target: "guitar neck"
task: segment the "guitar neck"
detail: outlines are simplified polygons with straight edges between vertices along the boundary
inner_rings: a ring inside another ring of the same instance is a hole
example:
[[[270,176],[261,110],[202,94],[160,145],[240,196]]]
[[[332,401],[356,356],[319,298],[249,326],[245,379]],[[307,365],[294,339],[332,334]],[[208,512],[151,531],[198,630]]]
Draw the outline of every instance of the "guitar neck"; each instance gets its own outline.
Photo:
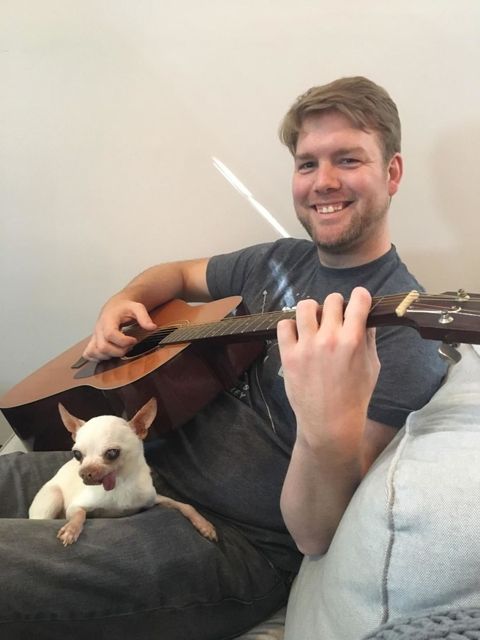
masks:
[[[295,319],[295,310],[286,310],[253,315],[227,317],[217,322],[194,325],[189,325],[175,329],[161,340],[161,345],[174,344],[204,340],[233,341],[262,340],[275,337],[277,324],[283,319]]]
[[[368,327],[395,326],[413,327],[423,338],[452,344],[461,343],[480,344],[480,294],[468,294],[461,290],[432,296],[415,291],[387,296],[374,297],[367,321]],[[245,342],[251,340],[259,341],[276,337],[276,330],[279,320],[296,318],[295,308],[258,314],[228,316],[213,322],[191,322],[187,319],[165,324],[159,322],[159,329],[150,333],[135,325],[125,330],[128,335],[134,336],[138,343],[125,355],[126,359],[135,358],[159,347],[204,341],[225,342]],[[76,370],[88,362],[82,357],[71,366]],[[154,320],[157,312],[162,313],[162,306],[150,311]],[[171,301],[167,306],[180,301]],[[322,309],[320,305],[319,316]]]
[[[377,326],[400,325],[413,327],[426,339],[454,342],[476,343],[480,341],[480,296],[476,294],[448,293],[434,296],[413,292],[373,298],[367,324],[371,327]],[[161,344],[176,344],[201,340],[246,341],[252,339],[261,340],[275,337],[278,321],[285,319],[295,319],[295,308],[258,314],[228,317],[216,322],[194,325],[180,326],[168,332],[161,340]]]

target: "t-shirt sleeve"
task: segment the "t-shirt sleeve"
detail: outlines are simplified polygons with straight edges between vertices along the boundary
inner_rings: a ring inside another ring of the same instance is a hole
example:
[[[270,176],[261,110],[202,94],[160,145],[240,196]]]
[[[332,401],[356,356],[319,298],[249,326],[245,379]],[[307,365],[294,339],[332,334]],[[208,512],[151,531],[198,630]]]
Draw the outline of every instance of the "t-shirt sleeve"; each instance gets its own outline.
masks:
[[[217,299],[233,295],[243,295],[243,289],[251,274],[257,267],[262,257],[271,247],[270,243],[256,245],[230,253],[216,255],[209,259],[207,270],[207,284],[212,298]]]
[[[424,406],[439,387],[445,375],[447,366],[438,353],[438,343],[422,339],[414,328],[406,327],[384,327],[377,329],[377,349],[381,365],[379,379],[369,406],[368,417],[373,420],[399,428],[403,426],[409,413]]]

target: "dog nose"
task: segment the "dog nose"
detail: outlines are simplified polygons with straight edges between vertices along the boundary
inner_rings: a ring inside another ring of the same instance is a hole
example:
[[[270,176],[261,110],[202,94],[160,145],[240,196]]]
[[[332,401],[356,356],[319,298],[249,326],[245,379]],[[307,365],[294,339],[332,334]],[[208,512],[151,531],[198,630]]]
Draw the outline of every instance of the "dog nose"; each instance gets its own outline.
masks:
[[[90,468],[79,469],[79,474],[85,484],[98,484],[98,470]]]

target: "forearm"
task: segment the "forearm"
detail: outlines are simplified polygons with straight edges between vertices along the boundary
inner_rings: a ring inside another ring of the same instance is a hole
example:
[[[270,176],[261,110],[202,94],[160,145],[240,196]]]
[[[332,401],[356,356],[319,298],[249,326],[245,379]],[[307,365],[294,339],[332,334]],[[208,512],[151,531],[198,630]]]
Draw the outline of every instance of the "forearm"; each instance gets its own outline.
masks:
[[[336,529],[361,478],[362,472],[362,450],[360,445],[353,440],[344,444],[337,442],[325,442],[309,443],[299,437],[294,446],[291,460],[284,484],[281,497],[281,510],[287,527],[301,552],[307,555],[323,554],[327,551]],[[351,433],[363,432],[364,425],[353,426]]]
[[[123,299],[141,303],[149,310],[174,298],[180,298],[193,302],[210,300],[206,278],[206,267],[208,259],[193,260],[167,263],[154,266],[148,269],[137,276],[107,302]]]
[[[309,442],[302,437],[303,425],[298,425],[297,431],[300,435],[295,443],[290,464],[282,492],[281,507],[286,525],[300,550],[309,555],[326,553],[339,523],[358,485],[374,461],[397,433],[396,429],[381,423],[367,419],[365,410],[345,415],[342,423],[337,423],[337,417],[331,418],[328,425],[324,423],[321,429],[314,430],[311,426],[305,431],[310,434]]]

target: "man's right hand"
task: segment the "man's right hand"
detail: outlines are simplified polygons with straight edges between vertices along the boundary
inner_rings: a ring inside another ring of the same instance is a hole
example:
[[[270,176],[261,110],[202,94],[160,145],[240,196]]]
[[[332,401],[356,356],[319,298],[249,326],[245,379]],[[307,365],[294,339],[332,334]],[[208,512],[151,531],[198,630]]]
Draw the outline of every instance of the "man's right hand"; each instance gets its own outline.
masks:
[[[97,361],[122,356],[138,342],[134,337],[125,335],[121,330],[122,327],[135,322],[145,330],[152,331],[158,328],[152,320],[147,311],[178,297],[191,302],[205,302],[211,300],[206,278],[208,258],[160,264],[150,268],[140,274],[122,290],[108,300],[102,309],[95,325],[92,336],[82,356],[88,360]]]
[[[136,344],[137,340],[131,336],[127,336],[121,331],[121,327],[136,322],[145,330],[153,331],[158,327],[152,320],[143,304],[119,297],[114,296],[103,307],[95,325],[92,336],[82,356],[88,360],[95,361],[105,360],[114,357],[121,357]]]

